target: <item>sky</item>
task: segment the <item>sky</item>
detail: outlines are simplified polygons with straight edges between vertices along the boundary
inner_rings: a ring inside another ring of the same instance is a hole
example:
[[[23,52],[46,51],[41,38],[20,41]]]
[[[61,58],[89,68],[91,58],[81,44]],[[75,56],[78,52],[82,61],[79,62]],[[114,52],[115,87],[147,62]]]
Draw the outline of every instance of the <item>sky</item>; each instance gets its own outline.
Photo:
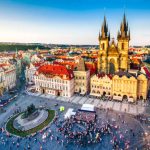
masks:
[[[111,37],[116,39],[118,30],[120,29],[120,24],[122,20],[125,11],[131,33],[131,38],[130,45],[146,45],[150,44],[150,0],[0,0],[0,42],[14,42],[37,43],[42,43],[65,44],[98,44],[98,35],[103,21],[104,15],[106,16]]]

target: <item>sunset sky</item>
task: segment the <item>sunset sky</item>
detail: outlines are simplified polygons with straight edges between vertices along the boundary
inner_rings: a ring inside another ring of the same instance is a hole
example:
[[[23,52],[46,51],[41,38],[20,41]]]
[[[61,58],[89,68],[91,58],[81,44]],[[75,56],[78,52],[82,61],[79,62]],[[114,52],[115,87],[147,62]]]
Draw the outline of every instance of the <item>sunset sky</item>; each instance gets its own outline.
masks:
[[[43,43],[66,44],[98,44],[98,34],[102,24],[103,19],[105,14],[108,22],[108,26],[111,34],[111,38],[116,38],[117,33],[125,11],[131,32],[131,45],[145,45],[150,44],[150,0],[0,0],[0,42],[36,42]]]

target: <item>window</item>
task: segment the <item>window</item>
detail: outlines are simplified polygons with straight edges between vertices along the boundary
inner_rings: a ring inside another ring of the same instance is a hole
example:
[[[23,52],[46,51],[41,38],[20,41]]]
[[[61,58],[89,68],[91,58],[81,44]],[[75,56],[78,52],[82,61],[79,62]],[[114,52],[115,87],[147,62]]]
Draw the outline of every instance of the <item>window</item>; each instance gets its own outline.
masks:
[[[102,44],[102,48],[104,51],[105,47],[105,44],[103,42]]]
[[[122,48],[124,51],[124,43],[122,43]]]

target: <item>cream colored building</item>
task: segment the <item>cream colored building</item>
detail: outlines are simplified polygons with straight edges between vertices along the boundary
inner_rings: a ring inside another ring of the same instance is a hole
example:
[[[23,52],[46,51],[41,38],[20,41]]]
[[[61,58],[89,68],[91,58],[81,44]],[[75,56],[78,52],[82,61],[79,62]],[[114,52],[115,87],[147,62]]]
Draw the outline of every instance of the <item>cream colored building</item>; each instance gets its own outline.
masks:
[[[112,75],[106,74],[95,74],[95,75],[91,77],[90,84],[90,95],[94,96],[98,96],[99,97],[103,95],[110,96],[112,95]]]
[[[9,67],[5,67],[4,71],[5,69],[5,76],[4,81],[5,79],[4,86],[6,90],[7,90],[11,89],[16,86],[16,69],[15,65],[10,65]]]
[[[112,93],[113,99],[121,100],[126,100],[130,102],[136,101],[138,99],[143,100],[147,99],[149,81],[146,75],[140,73],[136,76],[131,74],[127,72],[121,72],[115,75],[114,74],[112,85]]]
[[[85,66],[85,62],[84,62],[83,58],[79,57],[81,58],[76,58],[79,59],[75,61],[77,62],[77,67],[75,71],[73,71],[74,73],[75,83],[74,87],[75,85],[75,92],[78,93],[82,94],[83,95],[89,93],[90,87],[90,70],[86,70]]]
[[[27,84],[28,83],[33,82],[34,84],[34,75],[37,69],[37,67],[35,67],[31,62],[30,65],[26,67],[25,74]]]
[[[5,74],[4,76],[4,71],[1,67],[0,70],[0,96],[3,95],[4,87],[4,78]]]
[[[140,99],[146,99],[148,94],[149,86],[149,81],[144,74],[140,74],[137,78],[138,82],[137,80],[138,84],[137,91],[137,98]]]
[[[4,63],[0,64],[0,94],[4,94],[2,93],[4,92],[2,91],[11,89],[16,86],[16,69],[15,65],[13,65],[7,62],[8,63]]]
[[[113,81],[112,91],[113,99],[120,100],[122,101],[123,99],[128,101],[129,100],[133,101],[132,100],[133,98],[134,102],[137,98],[137,81],[136,77],[135,77],[128,73],[124,73],[121,75],[116,75],[114,76],[112,81]]]
[[[86,71],[74,71],[75,83],[75,92],[78,93],[83,94],[83,95],[89,92],[90,86],[90,71],[88,70]]]

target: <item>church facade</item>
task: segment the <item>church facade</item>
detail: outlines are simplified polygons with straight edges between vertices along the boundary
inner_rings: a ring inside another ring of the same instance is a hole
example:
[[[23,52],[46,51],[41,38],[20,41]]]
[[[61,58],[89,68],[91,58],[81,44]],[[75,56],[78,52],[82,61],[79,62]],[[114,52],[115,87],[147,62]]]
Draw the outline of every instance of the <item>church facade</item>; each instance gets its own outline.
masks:
[[[98,71],[98,73],[108,73],[113,74],[118,71],[120,70],[127,71],[128,69],[128,53],[130,37],[130,32],[128,28],[128,22],[127,24],[125,13],[124,15],[122,23],[121,21],[120,30],[118,33],[117,37],[118,43],[116,44],[113,38],[110,42],[110,32],[108,32],[108,27],[105,16],[104,19],[104,21],[101,28],[101,32],[99,34],[99,46],[98,61],[97,67]]]

